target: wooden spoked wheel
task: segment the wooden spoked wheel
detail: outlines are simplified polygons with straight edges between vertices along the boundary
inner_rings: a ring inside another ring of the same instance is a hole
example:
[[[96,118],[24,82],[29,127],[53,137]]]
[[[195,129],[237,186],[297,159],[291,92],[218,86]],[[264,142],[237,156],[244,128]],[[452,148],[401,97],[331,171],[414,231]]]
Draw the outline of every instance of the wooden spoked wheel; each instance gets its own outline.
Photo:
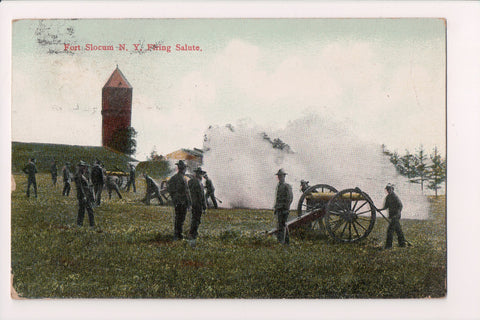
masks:
[[[326,213],[324,217],[325,228],[331,237],[340,242],[355,242],[367,237],[374,227],[376,215],[376,210],[372,200],[367,194],[358,189],[347,189],[337,193],[328,203],[326,209]]]

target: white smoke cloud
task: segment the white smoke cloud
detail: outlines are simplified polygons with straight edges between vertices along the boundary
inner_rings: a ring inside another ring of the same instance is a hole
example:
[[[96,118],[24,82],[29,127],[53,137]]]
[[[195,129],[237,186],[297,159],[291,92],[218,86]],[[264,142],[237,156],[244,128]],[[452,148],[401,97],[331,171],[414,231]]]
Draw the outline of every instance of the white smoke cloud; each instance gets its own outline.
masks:
[[[424,219],[428,217],[428,201],[422,194],[418,185],[412,185],[403,177],[397,174],[395,168],[383,154],[380,145],[362,141],[354,133],[347,131],[345,124],[329,121],[317,115],[309,115],[289,123],[285,128],[266,133],[272,138],[279,138],[290,146],[295,153],[287,153],[281,150],[273,149],[271,144],[262,137],[263,128],[250,121],[243,121],[235,125],[232,130],[225,126],[211,127],[207,132],[208,139],[205,143],[204,167],[216,186],[216,193],[226,207],[273,208],[275,186],[278,182],[275,174],[279,168],[284,168],[288,174],[286,181],[292,185],[294,192],[294,201],[291,209],[295,208],[300,197],[300,180],[304,179],[310,181],[310,185],[319,184],[330,184],[338,190],[359,187],[370,195],[378,208],[382,208],[385,195],[384,188],[387,183],[395,183],[397,193],[404,203],[403,216],[409,218]]]

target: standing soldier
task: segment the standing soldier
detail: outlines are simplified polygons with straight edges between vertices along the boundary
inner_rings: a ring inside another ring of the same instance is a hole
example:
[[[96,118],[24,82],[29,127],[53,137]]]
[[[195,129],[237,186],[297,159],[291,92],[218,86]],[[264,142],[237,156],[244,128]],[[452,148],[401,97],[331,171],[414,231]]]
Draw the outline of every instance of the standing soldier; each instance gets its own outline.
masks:
[[[52,180],[52,183],[53,187],[56,187],[57,177],[57,167],[56,162],[53,158],[52,163],[51,168],[50,168]]]
[[[176,164],[178,168],[178,172],[168,181],[167,188],[170,195],[172,199],[175,210],[174,235],[174,240],[179,240],[183,238],[182,232],[187,210],[190,206],[191,202],[191,199],[189,190],[185,176],[186,168],[185,163],[181,160]]]
[[[215,209],[219,208],[218,207],[215,195],[214,193],[215,189],[212,182],[209,178],[207,174],[204,175],[205,180],[206,196],[206,200],[208,205],[208,199],[210,198],[212,202]]]
[[[77,172],[75,176],[75,180],[77,193],[78,204],[79,206],[77,220],[77,226],[80,227],[83,225],[84,215],[86,210],[88,215],[90,227],[95,227],[94,219],[94,215],[92,205],[94,202],[94,194],[92,189],[91,184],[88,178],[88,170],[87,165],[84,161],[80,160]]]
[[[300,189],[303,194],[309,187],[309,181],[301,180],[300,183],[301,187]]]
[[[103,169],[99,161],[95,159],[94,165],[91,172],[91,179],[93,184],[95,197],[95,204],[96,206],[100,206],[101,200],[101,195],[105,183],[105,179]]]
[[[69,196],[70,188],[71,190],[71,178],[72,180],[71,173],[69,167],[70,163],[69,162],[65,162],[65,164],[63,168],[62,167],[62,171],[64,186],[62,193],[63,196]]]
[[[275,203],[274,208],[274,213],[277,217],[278,226],[277,237],[278,241],[283,244],[289,244],[289,238],[288,231],[286,227],[286,223],[288,218],[290,207],[293,199],[293,195],[292,188],[289,184],[285,183],[286,174],[283,169],[279,169],[279,170],[276,174],[278,178],[279,182],[276,189]]]
[[[397,235],[398,242],[400,247],[406,247],[406,242],[400,223],[401,213],[403,206],[401,201],[394,191],[394,186],[389,183],[385,189],[387,193],[384,206],[380,211],[388,209],[389,213],[389,223],[387,231],[387,236],[386,240],[385,249],[389,249],[392,248],[393,237],[394,231]]]
[[[129,192],[131,184],[132,186],[133,184],[133,192],[136,193],[135,176],[135,167],[133,164],[129,164],[130,168],[129,176],[129,180],[126,187],[128,189],[125,191]]]
[[[111,175],[107,175],[106,181],[106,185],[109,196],[109,200],[110,198],[111,200],[112,194],[113,189],[117,194],[120,200],[122,197],[120,193],[119,186],[118,187],[120,180],[117,176]]]
[[[141,200],[147,204],[145,205],[150,205],[150,202],[151,198],[158,198],[160,204],[163,205],[164,203],[162,198],[160,192],[158,185],[156,183],[151,177],[144,173],[144,175],[146,182],[146,194],[144,199]]]
[[[198,235],[198,228],[201,222],[201,217],[202,213],[206,210],[206,201],[205,197],[204,188],[202,184],[202,177],[206,172],[202,171],[201,167],[196,168],[194,172],[196,176],[188,181],[188,185],[191,197],[192,203],[192,209],[191,226],[189,232],[188,238],[191,240],[195,240]]]
[[[34,190],[35,194],[35,198],[37,198],[37,190],[36,175],[34,175],[38,172],[35,163],[35,158],[31,158],[24,168],[23,167],[23,172],[27,174],[28,181],[27,185],[27,189],[26,194],[28,198],[30,195],[30,186],[33,185]]]

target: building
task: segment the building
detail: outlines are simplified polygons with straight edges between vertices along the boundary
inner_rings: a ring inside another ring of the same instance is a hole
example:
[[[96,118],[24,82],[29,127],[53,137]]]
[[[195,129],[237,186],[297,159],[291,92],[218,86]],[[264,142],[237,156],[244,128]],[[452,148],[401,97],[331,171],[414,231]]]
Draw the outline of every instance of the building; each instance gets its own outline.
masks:
[[[181,149],[173,152],[166,155],[165,158],[168,160],[176,161],[181,160],[185,161],[185,162],[191,172],[192,171],[197,167],[202,165],[203,157],[203,151],[200,149],[195,148],[192,150],[183,148]]]
[[[104,86],[102,90],[102,146],[107,147],[112,147],[112,141],[116,132],[120,129],[124,129],[131,126],[132,100],[132,94],[133,88],[120,70],[117,66]]]

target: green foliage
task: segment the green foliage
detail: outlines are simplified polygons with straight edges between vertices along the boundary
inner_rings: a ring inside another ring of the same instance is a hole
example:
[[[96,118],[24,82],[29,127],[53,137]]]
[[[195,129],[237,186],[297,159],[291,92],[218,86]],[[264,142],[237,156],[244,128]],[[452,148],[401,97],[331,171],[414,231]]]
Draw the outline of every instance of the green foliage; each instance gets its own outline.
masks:
[[[426,163],[427,157],[423,148],[423,146],[420,146],[417,150],[417,152],[414,157],[413,160],[414,172],[415,172],[414,176],[410,181],[414,183],[420,183],[421,185],[421,189],[423,192],[424,188],[424,182],[427,180],[428,176],[428,167]]]
[[[160,160],[158,161],[146,161],[140,162],[137,166],[137,173],[143,174],[144,173],[148,174],[151,177],[155,179],[159,179],[164,178],[172,174],[173,170],[170,166],[169,162],[165,160]]]
[[[101,147],[87,146],[78,146],[55,144],[30,143],[12,142],[12,172],[19,173],[31,157],[36,158],[37,171],[42,172],[50,172],[51,160],[56,159],[59,171],[64,163],[68,160],[73,166],[81,160],[85,161],[91,165],[95,159],[99,159],[105,166],[107,170],[119,170],[128,171],[128,162],[136,160],[124,154]]]
[[[395,167],[398,173],[408,178],[411,183],[420,183],[423,192],[425,182],[428,183],[427,187],[432,190],[435,190],[435,194],[437,195],[442,183],[445,182],[446,176],[446,163],[439,153],[437,147],[434,148],[434,153],[428,157],[425,153],[423,146],[418,147],[416,154],[410,154],[407,149],[405,155],[401,156],[396,152],[391,152],[386,149],[384,145],[382,145],[383,154],[389,157],[390,161]]]
[[[408,150],[406,150],[406,154],[400,158],[399,169],[401,174],[411,179],[415,177],[416,176],[415,163],[415,156],[411,154]]]
[[[128,155],[133,155],[136,150],[136,142],[135,138],[138,132],[132,127],[127,127],[125,128],[118,128],[113,134],[109,146],[113,149]]]
[[[26,179],[24,175],[15,175],[17,190],[12,193],[11,226],[11,251],[14,286],[20,296],[31,298],[409,298],[442,297],[446,296],[446,274],[445,197],[431,198],[430,220],[401,220],[407,238],[415,245],[411,248],[397,248],[385,251],[380,249],[385,239],[387,223],[379,218],[370,236],[360,243],[348,244],[335,243],[330,238],[320,237],[303,232],[292,232],[290,247],[280,246],[274,237],[268,237],[262,232],[272,228],[276,224],[271,210],[222,209],[209,211],[203,216],[196,247],[191,247],[187,241],[172,241],[173,223],[173,208],[155,205],[147,206],[139,201],[144,196],[145,184],[138,183],[137,193],[123,193],[124,199],[106,199],[104,191],[102,205],[94,209],[98,230],[90,230],[87,226],[75,228],[77,205],[75,191],[68,197],[62,197],[60,185],[55,189],[51,186],[49,174],[38,174],[39,198],[25,198]],[[188,231],[189,221],[188,217],[184,228]]]
[[[434,154],[430,156],[432,164],[429,168],[430,169],[428,173],[429,181],[428,188],[435,191],[435,195],[438,196],[438,190],[441,184],[445,181],[446,177],[446,162],[443,160],[436,147],[434,149]]]

